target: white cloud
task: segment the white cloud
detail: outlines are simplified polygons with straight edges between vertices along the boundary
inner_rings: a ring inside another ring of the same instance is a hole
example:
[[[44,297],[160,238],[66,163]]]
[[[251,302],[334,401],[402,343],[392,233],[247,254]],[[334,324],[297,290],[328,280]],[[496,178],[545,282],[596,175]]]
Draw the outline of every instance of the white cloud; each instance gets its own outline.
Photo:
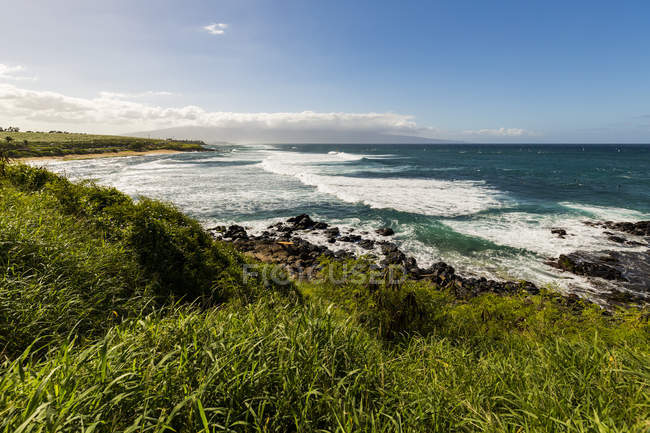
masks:
[[[213,35],[220,35],[224,34],[226,29],[228,28],[228,24],[222,23],[214,23],[203,27],[203,31],[204,30]]]
[[[0,84],[0,119],[5,118],[25,128],[36,128],[44,124],[56,124],[62,126],[75,124],[78,130],[95,131],[125,132],[182,126],[196,126],[239,129],[237,130],[254,129],[260,131],[281,130],[292,130],[369,131],[377,133],[415,135],[422,131],[413,120],[412,116],[393,113],[354,113],[338,112],[322,113],[310,111],[269,113],[244,113],[213,111],[208,111],[200,107],[191,105],[173,108],[160,106],[129,100],[116,93],[103,92],[96,98],[81,98],[64,95],[56,92],[23,89],[10,84]]]
[[[521,136],[534,135],[533,133],[524,129],[518,128],[502,128],[491,129],[469,130],[462,131],[464,135],[473,136],[477,136],[510,137],[517,137]]]
[[[387,134],[463,140],[491,141],[508,138],[537,137],[536,133],[520,128],[503,128],[457,131],[418,126],[414,120],[413,116],[395,113],[364,113],[303,111],[299,112],[254,112],[250,113],[217,111],[210,111],[198,106],[166,107],[138,99],[153,96],[169,96],[171,92],[161,91],[150,91],[134,93],[100,92],[95,98],[82,98],[65,95],[57,92],[26,89],[9,83],[0,83],[0,123],[11,123],[26,129],[64,129],[82,132],[121,133],[190,126],[215,128],[224,134],[234,137],[259,137],[271,139],[278,134],[313,134],[324,137],[333,136],[355,137],[364,135],[373,136]]]
[[[36,77],[22,75],[26,69],[25,67],[19,65],[13,66],[9,66],[4,64],[0,64],[0,79],[11,80],[17,80],[15,81],[24,80],[32,80],[30,81],[36,80]]]
[[[134,99],[150,97],[163,96],[174,96],[175,94],[171,92],[165,91],[148,91],[136,93],[128,93],[114,92],[102,91],[100,93],[100,97],[111,99]]]

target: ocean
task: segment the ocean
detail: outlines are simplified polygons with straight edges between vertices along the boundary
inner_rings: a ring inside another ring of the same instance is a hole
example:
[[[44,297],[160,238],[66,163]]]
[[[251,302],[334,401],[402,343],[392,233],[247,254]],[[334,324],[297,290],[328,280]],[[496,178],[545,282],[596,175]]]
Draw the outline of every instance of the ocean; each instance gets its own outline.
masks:
[[[540,285],[593,298],[613,284],[561,272],[546,264],[547,259],[570,252],[611,250],[644,251],[648,247],[623,245],[609,240],[602,229],[586,225],[585,221],[636,221],[650,219],[650,145],[480,145],[464,144],[442,145],[311,145],[290,145],[215,146],[215,152],[48,162],[44,165],[73,179],[92,178],[101,184],[114,186],[133,196],[148,196],[171,202],[209,227],[234,222],[259,233],[270,224],[305,212],[318,220],[372,234],[375,228],[387,226],[395,230],[397,243],[423,266],[440,261],[453,265],[459,273],[497,279],[525,279]],[[564,228],[569,234],[563,239],[551,233],[552,228]],[[332,249],[356,248],[348,244],[336,243]],[[313,242],[325,242],[314,235]]]

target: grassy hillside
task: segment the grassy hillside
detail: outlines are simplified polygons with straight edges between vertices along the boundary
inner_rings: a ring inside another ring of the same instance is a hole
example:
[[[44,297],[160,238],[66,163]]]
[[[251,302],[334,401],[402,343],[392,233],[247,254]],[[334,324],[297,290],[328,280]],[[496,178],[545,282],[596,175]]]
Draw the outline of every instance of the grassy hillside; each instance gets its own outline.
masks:
[[[281,284],[260,277],[271,269],[261,266],[254,277],[243,266],[253,265],[227,245],[211,239],[198,224],[169,205],[147,199],[136,202],[114,189],[70,182],[45,170],[12,164],[0,166],[0,431],[119,432],[124,431],[351,432],[520,431],[569,432],[649,431],[650,425],[650,328],[647,311],[630,310],[608,315],[594,307],[571,302],[552,294],[506,296],[486,295],[463,301],[426,283],[407,282],[398,287],[367,286],[357,278]],[[323,263],[339,278],[346,272],[340,263]]]
[[[169,150],[188,151],[196,151],[205,150],[201,141],[179,141],[116,136],[53,132],[7,132],[0,132],[0,149],[6,152],[8,156],[14,158],[27,157],[76,155],[129,151]]]

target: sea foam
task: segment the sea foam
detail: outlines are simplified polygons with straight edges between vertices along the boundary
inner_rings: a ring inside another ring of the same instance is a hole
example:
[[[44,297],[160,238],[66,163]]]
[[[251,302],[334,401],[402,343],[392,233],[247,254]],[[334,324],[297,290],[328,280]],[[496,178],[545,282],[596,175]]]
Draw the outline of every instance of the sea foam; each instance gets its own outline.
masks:
[[[354,176],[359,167],[347,167],[336,164],[341,158],[340,152],[325,154],[299,154],[291,152],[273,152],[259,164],[265,170],[272,173],[294,177],[304,184],[315,187],[319,192],[332,195],[343,201],[350,203],[361,203],[377,209],[393,209],[404,212],[435,216],[454,216],[471,214],[493,208],[498,208],[504,205],[506,199],[501,192],[489,187],[482,181],[454,181],[431,179],[403,178],[371,178]],[[345,155],[345,161],[371,159],[374,155]],[[372,168],[364,167],[364,171],[372,171]]]

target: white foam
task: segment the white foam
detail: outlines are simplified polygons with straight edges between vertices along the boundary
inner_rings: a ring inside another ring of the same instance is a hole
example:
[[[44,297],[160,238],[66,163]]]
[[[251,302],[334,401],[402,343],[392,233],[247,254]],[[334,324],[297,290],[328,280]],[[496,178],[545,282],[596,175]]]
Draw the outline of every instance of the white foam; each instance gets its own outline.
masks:
[[[601,221],[603,220],[624,221],[637,221],[650,219],[650,214],[646,214],[638,211],[624,208],[609,207],[603,206],[589,205],[567,202],[558,203],[565,207],[578,210],[584,212],[588,216]]]
[[[387,154],[378,155],[372,154],[352,154],[345,152],[331,151],[326,155],[330,155],[344,161],[356,161],[364,159],[391,159],[396,158],[402,159],[405,157],[398,157],[397,155]],[[303,154],[305,155],[309,155],[309,158],[317,160],[321,154]],[[296,155],[296,153],[291,153],[291,155]]]
[[[374,208],[385,209],[394,209],[405,212],[436,216],[450,216],[465,215],[503,206],[506,198],[498,191],[488,187],[481,181],[453,181],[430,179],[386,178],[367,178],[340,175],[347,172],[344,167],[322,167],[318,164],[331,161],[338,156],[330,154],[300,154],[281,152],[272,154],[259,165],[265,170],[272,173],[294,177],[304,184],[315,187],[320,192],[332,195],[348,203],[362,203]]]
[[[594,227],[584,224],[585,218],[577,215],[568,213],[550,214],[531,214],[523,212],[507,212],[494,215],[483,215],[467,220],[444,220],[443,223],[460,233],[489,240],[499,245],[526,250],[545,257],[556,257],[560,254],[565,254],[578,250],[588,251],[615,250],[642,251],[646,247],[631,247],[611,241],[600,227]],[[563,239],[550,232],[552,228],[561,228],[566,230],[568,234]],[[628,238],[636,238],[629,234]]]
[[[334,156],[339,159],[347,161],[351,161],[360,160],[365,156],[361,155],[351,154],[343,152],[333,151],[331,151],[327,154]]]

